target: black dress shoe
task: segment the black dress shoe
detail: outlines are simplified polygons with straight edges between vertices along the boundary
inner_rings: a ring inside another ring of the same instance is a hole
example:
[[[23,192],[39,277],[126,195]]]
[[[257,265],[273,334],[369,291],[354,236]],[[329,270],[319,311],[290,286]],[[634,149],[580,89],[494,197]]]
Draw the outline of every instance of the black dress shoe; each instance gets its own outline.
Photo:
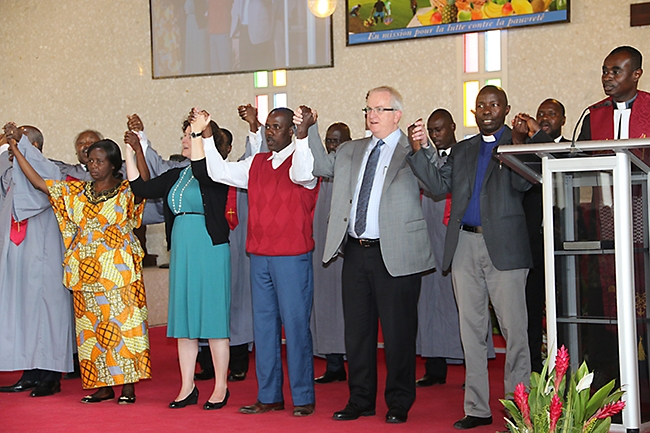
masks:
[[[194,378],[196,380],[202,381],[203,380],[210,380],[214,378],[215,377],[214,370],[203,370],[198,373],[195,373]]]
[[[229,390],[227,388],[225,396],[223,400],[219,402],[213,403],[208,400],[204,405],[203,408],[205,410],[215,410],[223,408],[227,403],[230,395]]]
[[[343,410],[335,412],[333,415],[333,420],[343,420],[341,421],[355,420],[362,416],[375,416],[375,409],[371,409],[361,410],[354,405],[348,404]]]
[[[6,386],[0,387],[0,392],[22,392],[34,388],[38,385],[37,381],[33,382],[24,380],[19,380],[18,382],[10,386]]]
[[[330,371],[326,371],[324,375],[314,379],[315,384],[325,384],[340,381],[346,381],[347,377],[345,370],[337,372]]]
[[[416,381],[416,386],[419,387],[428,387],[437,384],[445,384],[446,380],[442,378],[435,377],[425,374],[422,378]]]
[[[60,380],[54,381],[48,381],[40,382],[37,387],[32,390],[30,394],[31,397],[39,397],[50,396],[61,391]]]
[[[195,386],[191,393],[185,398],[179,401],[173,401],[169,404],[169,408],[175,409],[178,408],[183,408],[189,405],[197,404],[198,400],[199,392]]]
[[[454,423],[454,428],[462,430],[474,428],[480,426],[488,425],[492,424],[492,417],[479,417],[471,416],[467,415],[462,419]]]
[[[392,408],[387,411],[386,417],[386,423],[406,423],[408,416],[408,412],[400,408]]]
[[[245,380],[246,376],[246,372],[232,372],[228,375],[227,380],[230,381],[241,381]]]
[[[103,394],[98,391],[91,395],[88,395],[82,398],[81,401],[83,403],[99,403],[103,401],[111,400],[115,398],[115,395],[113,389],[111,388],[108,393],[107,393],[102,396],[98,396],[98,394]]]

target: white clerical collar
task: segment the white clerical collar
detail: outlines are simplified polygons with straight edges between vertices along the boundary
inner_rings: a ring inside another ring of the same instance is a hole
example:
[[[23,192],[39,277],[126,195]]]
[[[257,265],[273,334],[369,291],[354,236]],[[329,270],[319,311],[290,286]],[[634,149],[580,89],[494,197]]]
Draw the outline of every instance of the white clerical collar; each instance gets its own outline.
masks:
[[[632,106],[634,102],[638,95],[638,92],[635,96],[628,100],[623,102],[618,102],[614,101],[616,111],[617,110],[622,110],[631,109]]]
[[[491,143],[496,141],[496,137],[493,135],[482,135],[482,140],[487,143]]]

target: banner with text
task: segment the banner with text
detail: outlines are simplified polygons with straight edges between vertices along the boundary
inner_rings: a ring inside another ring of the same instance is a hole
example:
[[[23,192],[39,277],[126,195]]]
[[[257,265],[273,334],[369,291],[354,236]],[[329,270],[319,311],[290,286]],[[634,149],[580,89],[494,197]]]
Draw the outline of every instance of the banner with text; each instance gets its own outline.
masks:
[[[570,0],[409,0],[370,0],[363,2],[359,0],[346,0],[347,12],[347,44],[352,45],[477,32],[570,21]]]

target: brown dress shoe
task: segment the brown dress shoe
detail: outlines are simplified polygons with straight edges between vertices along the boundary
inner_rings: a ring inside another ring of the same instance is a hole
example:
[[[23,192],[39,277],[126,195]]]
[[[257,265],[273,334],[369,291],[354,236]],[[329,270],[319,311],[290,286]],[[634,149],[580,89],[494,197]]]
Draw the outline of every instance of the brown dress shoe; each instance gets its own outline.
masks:
[[[315,405],[313,404],[307,404],[309,405],[295,406],[294,409],[293,415],[297,417],[303,417],[308,416],[313,414],[315,410]]]
[[[262,403],[258,400],[254,405],[244,406],[239,409],[239,412],[246,414],[260,414],[265,413],[271,411],[275,411],[284,410],[284,402],[279,402],[267,404]]]

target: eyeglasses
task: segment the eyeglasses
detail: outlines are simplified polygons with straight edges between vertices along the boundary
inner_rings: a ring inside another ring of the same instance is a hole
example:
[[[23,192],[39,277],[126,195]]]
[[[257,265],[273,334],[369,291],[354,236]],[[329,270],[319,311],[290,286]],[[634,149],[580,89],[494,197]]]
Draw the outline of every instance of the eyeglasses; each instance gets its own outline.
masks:
[[[388,112],[395,111],[397,110],[394,108],[378,107],[372,108],[370,107],[366,107],[361,110],[365,113],[368,114],[374,111],[376,114],[381,115],[383,112],[390,111]]]

